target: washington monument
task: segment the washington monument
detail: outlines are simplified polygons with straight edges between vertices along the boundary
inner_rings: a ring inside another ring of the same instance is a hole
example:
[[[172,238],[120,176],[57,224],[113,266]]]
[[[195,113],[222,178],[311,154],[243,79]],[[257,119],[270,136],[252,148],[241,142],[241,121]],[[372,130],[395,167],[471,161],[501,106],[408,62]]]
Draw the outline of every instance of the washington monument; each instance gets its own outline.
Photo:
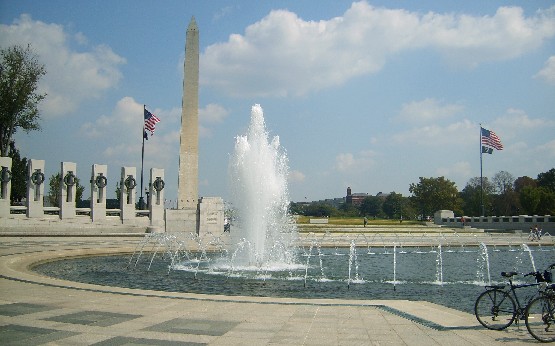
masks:
[[[178,198],[177,209],[183,209],[196,210],[198,202],[198,110],[199,66],[199,31],[194,17],[192,17],[186,32],[184,71],[182,106],[180,141],[179,170],[178,183]]]
[[[165,232],[185,232],[195,231],[198,235],[223,232],[224,228],[224,203],[221,197],[206,197],[199,198],[198,187],[198,172],[199,156],[198,149],[199,145],[198,136],[199,52],[199,31],[194,17],[192,17],[186,32],[183,90],[180,141],[177,209],[165,209]]]

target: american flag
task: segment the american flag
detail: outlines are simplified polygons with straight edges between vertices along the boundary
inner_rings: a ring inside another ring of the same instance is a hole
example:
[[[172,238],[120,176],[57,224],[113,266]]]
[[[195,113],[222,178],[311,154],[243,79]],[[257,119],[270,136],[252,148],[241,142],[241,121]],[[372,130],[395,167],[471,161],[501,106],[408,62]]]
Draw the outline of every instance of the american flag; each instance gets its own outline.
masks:
[[[145,139],[148,139],[147,130],[150,131],[151,135],[153,135],[155,130],[155,127],[156,123],[160,122],[160,119],[150,112],[145,108],[144,109],[144,130],[145,128],[144,135]]]
[[[483,145],[491,147],[497,150],[503,150],[503,145],[501,142],[499,137],[492,131],[482,128],[481,129],[481,141]]]

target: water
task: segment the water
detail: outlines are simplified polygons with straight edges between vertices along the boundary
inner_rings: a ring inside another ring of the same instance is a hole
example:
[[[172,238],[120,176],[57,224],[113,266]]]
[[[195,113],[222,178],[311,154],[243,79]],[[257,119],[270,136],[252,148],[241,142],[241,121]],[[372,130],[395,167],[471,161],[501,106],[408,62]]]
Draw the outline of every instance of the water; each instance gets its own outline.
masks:
[[[280,146],[279,137],[275,136],[271,141],[265,125],[262,107],[257,104],[252,107],[250,125],[246,134],[236,137],[234,152],[230,159],[229,166],[230,187],[234,212],[234,217],[231,234],[233,247],[230,251],[234,265],[238,268],[254,266],[260,267],[271,266],[286,266],[298,263],[291,245],[297,239],[296,224],[291,219],[288,213],[290,199],[288,194],[287,179],[289,173],[287,156],[285,152]]]
[[[103,285],[163,291],[229,295],[305,298],[356,299],[368,300],[383,299],[425,300],[472,313],[474,301],[487,283],[487,276],[479,273],[478,259],[482,258],[481,247],[466,246],[462,251],[440,252],[437,247],[425,252],[407,247],[403,252],[389,248],[373,249],[370,254],[366,247],[353,247],[333,249],[320,247],[315,244],[296,249],[296,255],[305,263],[295,268],[289,267],[282,269],[254,266],[249,269],[234,270],[229,266],[213,266],[214,262],[219,262],[226,257],[224,253],[191,252],[172,268],[180,270],[169,270],[172,260],[161,251],[154,257],[144,255],[130,268],[130,255],[110,256],[70,259],[42,264],[33,269],[43,274],[69,280]],[[498,247],[488,255],[492,284],[504,283],[499,272],[515,270],[520,273],[529,273],[533,268],[531,257],[540,271],[555,261],[554,247],[534,248],[515,252],[509,247]],[[438,281],[437,267],[439,252],[441,257],[442,279]],[[517,280],[528,282],[533,279],[520,276]]]

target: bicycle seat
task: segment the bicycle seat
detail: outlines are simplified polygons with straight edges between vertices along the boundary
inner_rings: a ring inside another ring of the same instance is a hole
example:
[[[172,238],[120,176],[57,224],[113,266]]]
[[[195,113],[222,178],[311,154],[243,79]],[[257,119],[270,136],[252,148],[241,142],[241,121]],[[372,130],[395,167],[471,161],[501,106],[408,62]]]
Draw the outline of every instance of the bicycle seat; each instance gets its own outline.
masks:
[[[509,278],[513,276],[518,275],[518,273],[516,272],[503,272],[502,271],[501,276]]]

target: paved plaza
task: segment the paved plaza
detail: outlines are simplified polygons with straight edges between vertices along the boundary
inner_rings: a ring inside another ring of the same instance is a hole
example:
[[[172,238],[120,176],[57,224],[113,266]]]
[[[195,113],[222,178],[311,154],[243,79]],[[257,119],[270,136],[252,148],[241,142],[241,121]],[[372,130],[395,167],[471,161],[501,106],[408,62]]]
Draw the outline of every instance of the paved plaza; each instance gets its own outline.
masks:
[[[4,345],[281,345],[488,345],[537,343],[529,335],[524,325],[514,326],[499,332],[487,330],[480,326],[473,315],[427,302],[395,300],[361,300],[236,297],[141,290],[85,284],[45,277],[29,270],[30,265],[37,262],[69,256],[132,251],[141,239],[141,234],[120,234],[112,236],[40,236],[28,237],[3,234],[0,238],[0,343]]]

